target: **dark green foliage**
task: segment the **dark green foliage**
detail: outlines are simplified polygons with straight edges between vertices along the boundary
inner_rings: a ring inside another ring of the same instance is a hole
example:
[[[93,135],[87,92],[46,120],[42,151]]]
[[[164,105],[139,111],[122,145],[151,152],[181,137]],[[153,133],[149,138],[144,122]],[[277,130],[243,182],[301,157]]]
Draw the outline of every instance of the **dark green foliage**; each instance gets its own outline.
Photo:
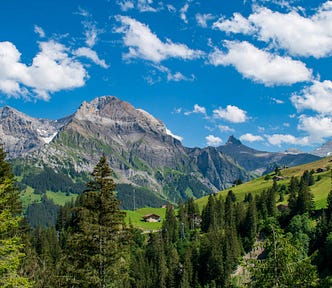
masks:
[[[14,184],[14,175],[11,168],[10,164],[6,161],[6,154],[3,148],[2,144],[0,144],[0,184],[7,183],[3,188],[4,190],[4,195],[6,195],[6,201],[2,202],[0,205],[0,211],[4,210],[5,209],[9,209],[13,215],[16,215],[21,212],[22,208],[22,205],[19,198],[19,192],[16,188]]]
[[[25,175],[20,183],[30,186],[34,189],[34,193],[39,194],[44,194],[47,190],[56,192],[60,191],[61,192],[65,192],[78,194],[86,188],[82,182],[75,183],[68,175],[61,173],[57,173],[53,170],[49,168],[45,167],[40,173],[31,175]]]
[[[164,176],[165,180],[165,184],[164,188],[165,194],[169,195],[169,199],[174,199],[174,203],[180,199],[187,199],[191,197],[199,198],[212,192],[202,183],[195,177],[191,175],[182,174],[177,171],[172,171],[165,173],[166,175]]]
[[[248,260],[248,267],[251,276],[251,280],[248,287],[264,287],[268,288],[273,287],[317,287],[318,282],[317,269],[310,263],[310,259],[302,254],[287,236],[284,236],[278,228],[274,226],[270,226],[272,232],[269,237],[265,242],[264,248],[265,248],[265,258],[261,260]]]
[[[22,219],[19,214],[21,207],[18,195],[18,192],[15,188],[13,175],[11,171],[11,167],[5,160],[6,155],[3,149],[2,145],[0,145],[0,287],[32,287],[32,283],[26,278],[19,273],[19,267],[22,262],[24,255],[22,251],[24,244],[22,240],[22,232],[20,229]]]
[[[61,287],[105,287],[110,285],[114,285],[118,287],[126,287],[128,280],[128,232],[124,224],[124,220],[125,214],[119,209],[119,202],[114,196],[115,185],[111,177],[111,171],[104,155],[98,163],[92,174],[93,180],[87,183],[87,190],[82,193],[78,198],[75,206],[72,210],[73,212],[66,237],[66,244],[62,271],[64,279]]]
[[[31,226],[35,228],[38,226],[46,227],[55,226],[57,219],[60,206],[54,204],[54,203],[50,198],[49,200],[45,194],[42,198],[40,203],[34,203],[28,206],[26,213],[26,217],[28,222]]]
[[[149,207],[160,207],[165,204],[166,204],[166,200],[162,199],[158,196],[152,193],[146,188],[138,187],[128,184],[118,184],[116,188],[117,193],[117,197],[121,203],[121,208],[127,210],[132,210],[148,206]]]

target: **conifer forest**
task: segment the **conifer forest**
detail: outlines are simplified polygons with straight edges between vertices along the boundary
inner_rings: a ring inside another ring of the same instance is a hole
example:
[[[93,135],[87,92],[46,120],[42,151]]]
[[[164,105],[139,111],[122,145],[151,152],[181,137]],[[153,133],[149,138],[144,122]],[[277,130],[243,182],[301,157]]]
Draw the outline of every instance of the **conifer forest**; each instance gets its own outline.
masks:
[[[313,197],[310,188],[313,181],[312,174],[307,171],[300,177],[292,177],[286,187],[282,187],[287,195],[287,205],[278,209],[276,203],[281,188],[275,180],[270,188],[261,193],[253,195],[248,191],[244,200],[239,201],[231,189],[224,197],[213,194],[209,195],[206,205],[200,208],[194,200],[190,198],[183,202],[168,204],[161,229],[156,231],[143,231],[125,223],[125,212],[120,209],[121,205],[115,194],[116,186],[106,156],[101,157],[84,188],[75,200],[55,209],[56,224],[44,226],[28,224],[20,199],[20,192],[11,169],[11,165],[6,161],[6,154],[1,147],[0,160],[0,287],[68,287],[104,288],[109,287],[160,288],[267,287],[332,287],[332,191],[328,196],[326,209],[314,210]],[[47,207],[47,198],[43,205]]]

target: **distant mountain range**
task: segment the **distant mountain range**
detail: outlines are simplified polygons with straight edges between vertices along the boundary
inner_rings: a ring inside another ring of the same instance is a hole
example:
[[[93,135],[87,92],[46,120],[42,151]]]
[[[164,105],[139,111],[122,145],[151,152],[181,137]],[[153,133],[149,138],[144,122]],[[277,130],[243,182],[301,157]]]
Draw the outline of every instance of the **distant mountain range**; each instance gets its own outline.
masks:
[[[176,201],[190,197],[196,198],[231,186],[237,180],[244,182],[254,177],[273,170],[277,166],[290,166],[307,163],[319,159],[318,156],[304,153],[298,154],[263,152],[255,150],[244,145],[232,135],[226,144],[219,147],[193,148],[184,147],[181,142],[168,133],[164,124],[148,113],[112,96],[104,96],[89,102],[83,102],[74,114],[57,121],[33,118],[9,107],[0,108],[0,137],[13,164],[15,173],[19,175],[23,186],[28,185],[35,189],[35,193],[43,193],[47,190],[78,193],[102,154],[106,155],[110,161],[118,187],[118,194],[125,207],[132,208],[132,198],[134,192],[139,206],[151,205],[156,206],[167,201]]]

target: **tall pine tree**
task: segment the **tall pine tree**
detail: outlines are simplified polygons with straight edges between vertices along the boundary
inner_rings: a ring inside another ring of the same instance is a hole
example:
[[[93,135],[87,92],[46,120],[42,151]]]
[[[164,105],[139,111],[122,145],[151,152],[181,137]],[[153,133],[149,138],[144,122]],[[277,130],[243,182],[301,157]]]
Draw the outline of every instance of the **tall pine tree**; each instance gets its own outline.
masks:
[[[114,195],[115,184],[111,176],[112,172],[108,164],[105,156],[102,156],[92,173],[93,180],[87,183],[87,190],[80,195],[77,200],[76,205],[73,209],[73,216],[68,231],[66,246],[64,266],[64,282],[63,287],[128,287],[128,277],[129,261],[128,248],[129,234],[124,224],[125,213],[119,210],[119,202]]]
[[[22,252],[23,246],[22,240],[19,229],[21,218],[19,214],[21,207],[18,192],[14,186],[14,177],[11,171],[11,167],[5,160],[5,153],[2,146],[0,146],[0,287],[32,287],[31,282],[29,282],[27,278],[20,276],[18,273],[19,266],[24,255]]]

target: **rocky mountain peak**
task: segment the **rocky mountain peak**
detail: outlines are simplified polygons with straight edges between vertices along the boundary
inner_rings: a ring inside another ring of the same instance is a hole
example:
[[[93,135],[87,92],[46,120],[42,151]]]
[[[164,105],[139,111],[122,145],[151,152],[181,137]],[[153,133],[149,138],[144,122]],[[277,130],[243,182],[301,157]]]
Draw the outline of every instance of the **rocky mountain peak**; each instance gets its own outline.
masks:
[[[231,135],[226,143],[226,145],[232,145],[230,144],[236,145],[240,145],[242,144],[241,141],[236,138],[232,135]]]
[[[151,130],[155,131],[159,133],[166,134],[166,128],[162,122],[151,115],[147,112],[141,109],[137,109],[130,104],[117,98],[113,96],[103,96],[93,100],[90,102],[83,102],[73,117],[81,121],[83,120],[92,122],[96,124],[106,125],[111,126],[140,126],[144,130]]]
[[[0,139],[5,144],[5,148],[11,158],[15,158],[39,148],[46,143],[49,143],[55,136],[58,132],[59,127],[64,124],[60,122],[44,119],[39,119],[31,117],[8,106],[0,108]]]

